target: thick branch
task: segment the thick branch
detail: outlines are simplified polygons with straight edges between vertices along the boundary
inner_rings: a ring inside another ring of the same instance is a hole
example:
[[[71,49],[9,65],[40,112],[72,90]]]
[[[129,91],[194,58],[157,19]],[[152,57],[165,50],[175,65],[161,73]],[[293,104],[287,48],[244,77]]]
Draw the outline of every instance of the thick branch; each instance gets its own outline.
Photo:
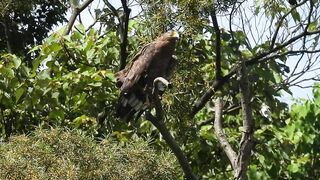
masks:
[[[240,148],[238,154],[238,156],[236,162],[235,174],[234,179],[239,180],[241,180],[245,178],[246,172],[249,162],[252,150],[255,145],[255,141],[253,136],[254,132],[254,123],[252,115],[252,110],[250,104],[250,99],[249,82],[248,80],[246,67],[244,61],[241,62],[241,67],[238,71],[239,78],[240,82],[240,92],[241,104],[243,112],[243,130],[242,137],[240,143]]]
[[[195,180],[197,179],[195,175],[192,172],[192,170],[189,164],[187,159],[184,155],[178,144],[176,142],[172,136],[162,120],[160,120],[154,116],[149,112],[146,112],[146,119],[150,121],[159,131],[163,137],[163,138],[166,142],[177,158],[184,172],[186,179]]]
[[[153,96],[153,100],[156,112],[156,116],[154,116],[149,112],[151,111],[147,111],[145,116],[147,120],[149,120],[159,131],[170,148],[173,152],[177,158],[184,172],[185,176],[186,179],[191,180],[196,180],[197,178],[192,172],[192,170],[189,164],[187,159],[184,155],[182,151],[179,146],[174,139],[165,125],[164,120],[164,116],[161,101],[160,102],[158,91],[159,91],[157,86],[158,82],[155,81],[162,81],[163,77],[162,79],[157,78],[154,82]],[[167,84],[169,83],[165,83],[163,84]]]
[[[122,6],[123,6],[124,14],[120,15],[119,17],[120,25],[119,23],[120,45],[120,65],[119,70],[121,70],[125,68],[126,64],[126,60],[128,55],[127,51],[128,35],[128,30],[129,18],[131,11],[127,4],[127,0],[121,0]]]
[[[230,161],[233,168],[234,169],[236,168],[236,164],[237,155],[235,151],[232,148],[229,142],[228,141],[224,131],[223,132],[222,117],[222,112],[223,102],[221,98],[217,98],[215,102],[215,111],[214,132],[216,135],[219,142],[227,156]]]
[[[64,35],[68,35],[70,32],[74,24],[77,17],[87,6],[93,2],[93,0],[86,0],[81,6],[77,6],[72,8],[72,14],[70,18],[66,28],[64,32]]]
[[[216,52],[215,66],[216,80],[222,79],[221,78],[221,35],[220,30],[216,16],[216,11],[215,7],[214,7],[211,13],[211,17],[213,24],[213,25],[215,32],[216,39],[215,40],[215,54]]]

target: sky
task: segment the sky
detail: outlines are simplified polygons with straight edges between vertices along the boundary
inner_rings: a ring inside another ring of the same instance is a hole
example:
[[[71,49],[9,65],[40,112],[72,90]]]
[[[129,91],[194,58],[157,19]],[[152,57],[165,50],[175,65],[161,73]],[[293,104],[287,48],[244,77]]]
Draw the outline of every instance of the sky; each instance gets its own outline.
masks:
[[[289,105],[293,103],[293,98],[301,98],[308,99],[312,98],[312,88],[300,89],[302,88],[296,87],[292,87],[289,89],[293,92],[293,96],[285,92],[282,93],[282,97],[280,99],[285,102],[289,104]],[[81,14],[82,23],[83,23],[85,27],[89,27],[94,21],[94,17],[92,17],[87,8]],[[94,0],[92,4],[90,5],[91,9],[97,8],[99,7],[103,7],[104,4],[102,0]],[[289,67],[292,70],[295,65],[298,57],[290,57],[291,59],[286,63]],[[225,18],[218,18],[219,23],[220,27],[227,29],[229,29],[227,24],[225,23],[229,21],[225,19]],[[139,6],[133,6],[132,8],[131,17],[136,16],[141,10]],[[113,0],[109,1],[116,9],[121,7],[121,1],[117,0]],[[313,84],[315,82],[304,82],[300,84],[304,86],[308,85],[308,86]],[[313,76],[319,74],[318,72],[315,72],[308,74],[307,77]],[[68,19],[69,18],[71,14],[70,9],[67,15]],[[59,29],[62,25],[60,25],[55,29]],[[94,14],[93,10],[91,12]],[[257,30],[256,33],[258,33]]]

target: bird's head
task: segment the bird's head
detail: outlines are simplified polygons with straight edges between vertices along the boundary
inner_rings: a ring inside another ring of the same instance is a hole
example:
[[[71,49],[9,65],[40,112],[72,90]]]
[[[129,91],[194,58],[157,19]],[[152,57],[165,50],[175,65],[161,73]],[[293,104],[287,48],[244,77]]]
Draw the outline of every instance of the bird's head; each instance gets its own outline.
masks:
[[[165,33],[164,33],[159,39],[163,41],[175,41],[179,39],[179,35],[177,31],[169,31]]]

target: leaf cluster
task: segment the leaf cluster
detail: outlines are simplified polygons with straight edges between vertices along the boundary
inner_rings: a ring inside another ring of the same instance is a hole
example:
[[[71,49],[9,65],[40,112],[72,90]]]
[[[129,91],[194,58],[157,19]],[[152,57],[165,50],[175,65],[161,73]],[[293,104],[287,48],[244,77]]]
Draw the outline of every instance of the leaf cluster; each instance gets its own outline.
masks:
[[[118,143],[110,138],[103,139],[101,142],[97,142],[93,139],[76,130],[56,129],[46,130],[42,129],[38,129],[29,135],[12,136],[8,142],[2,143],[0,147],[0,179],[96,179],[177,179],[181,172],[176,169],[177,165],[173,154],[167,152],[157,153],[153,149],[148,146],[147,142],[140,139],[135,140],[125,144]]]
[[[27,67],[19,57],[9,54],[4,54],[1,56],[0,69],[1,73],[0,80],[1,84],[0,88],[1,122],[0,126],[3,137],[9,137],[10,133],[21,132],[27,132],[37,126],[60,125],[78,128],[83,128],[88,130],[92,133],[98,133],[97,129],[101,127],[106,128],[105,121],[97,121],[97,116],[101,113],[105,114],[105,119],[114,120],[113,111],[116,102],[117,92],[114,85],[114,76],[111,67],[115,64],[114,60],[118,57],[118,51],[114,44],[117,40],[113,32],[100,39],[98,34],[93,30],[87,33],[76,32],[69,37],[62,37],[59,32],[52,34],[43,44],[32,49],[31,53],[35,51],[39,51],[39,56],[34,60],[32,69]]]

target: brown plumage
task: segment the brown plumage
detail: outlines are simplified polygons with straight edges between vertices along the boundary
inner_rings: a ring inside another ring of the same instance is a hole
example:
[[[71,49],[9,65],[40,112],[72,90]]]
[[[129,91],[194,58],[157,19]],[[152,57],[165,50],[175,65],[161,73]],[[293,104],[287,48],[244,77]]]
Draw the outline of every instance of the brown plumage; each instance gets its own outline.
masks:
[[[164,34],[152,42],[143,47],[138,54],[134,57],[129,65],[124,69],[116,73],[116,77],[117,81],[116,84],[120,89],[120,94],[119,101],[116,114],[121,119],[126,121],[130,121],[134,116],[137,112],[141,112],[149,107],[151,102],[151,95],[153,84],[154,79],[158,77],[162,77],[168,80],[171,76],[173,67],[175,63],[175,59],[172,57],[174,52],[176,42],[178,38],[178,34],[174,31],[171,31]]]

